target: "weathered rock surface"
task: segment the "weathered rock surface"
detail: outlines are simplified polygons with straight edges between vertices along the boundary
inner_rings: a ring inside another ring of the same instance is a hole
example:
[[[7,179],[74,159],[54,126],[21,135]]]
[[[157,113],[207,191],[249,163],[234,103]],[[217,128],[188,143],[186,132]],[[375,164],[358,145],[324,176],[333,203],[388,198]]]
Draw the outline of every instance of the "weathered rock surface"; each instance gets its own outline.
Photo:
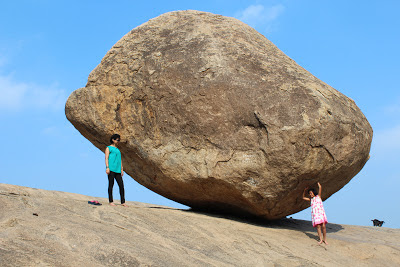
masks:
[[[130,207],[93,206],[86,203],[94,197],[69,193],[43,190],[0,184],[0,266],[166,266],[400,266],[400,229],[355,226],[334,224],[327,224],[329,246],[317,245],[317,234],[310,221],[284,219],[272,222],[261,220],[239,220],[233,217],[224,217],[136,202],[127,202]],[[95,198],[104,204],[109,201],[104,198]]]
[[[66,104],[66,116],[79,131],[99,149],[104,150],[112,133],[120,133],[124,141],[121,145],[125,170],[139,183],[168,198],[195,208],[206,208],[237,213],[248,213],[271,219],[281,218],[306,208],[308,204],[301,199],[302,189],[319,181],[324,187],[323,199],[327,198],[347,184],[362,168],[368,159],[372,136],[372,129],[364,115],[352,100],[318,79],[294,62],[262,35],[247,25],[235,19],[197,11],[178,11],[164,14],[134,29],[116,43],[90,75],[86,87],[73,91]]]

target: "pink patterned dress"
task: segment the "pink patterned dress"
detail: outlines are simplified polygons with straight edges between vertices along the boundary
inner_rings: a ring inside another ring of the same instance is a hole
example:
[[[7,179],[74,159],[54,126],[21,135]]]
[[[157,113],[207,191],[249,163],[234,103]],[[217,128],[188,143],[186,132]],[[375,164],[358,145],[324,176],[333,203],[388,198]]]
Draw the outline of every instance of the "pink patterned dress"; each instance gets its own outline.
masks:
[[[319,195],[317,195],[311,199],[311,209],[312,221],[313,227],[315,227],[320,224],[329,222],[327,220],[327,218],[324,210],[322,201]]]

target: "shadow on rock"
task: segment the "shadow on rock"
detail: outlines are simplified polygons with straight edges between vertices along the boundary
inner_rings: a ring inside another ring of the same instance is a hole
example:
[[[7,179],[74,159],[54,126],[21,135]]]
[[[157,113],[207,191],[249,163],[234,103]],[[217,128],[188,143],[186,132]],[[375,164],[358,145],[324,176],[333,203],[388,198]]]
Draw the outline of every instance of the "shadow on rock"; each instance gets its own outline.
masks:
[[[161,209],[172,210],[183,211],[187,211],[186,209],[182,209],[169,207],[165,206],[150,206],[145,208],[156,209]]]
[[[279,228],[304,232],[314,232],[317,230],[312,225],[311,221],[302,220],[290,218],[284,218],[276,220],[269,220],[261,218],[254,216],[244,216],[228,214],[212,212],[210,211],[189,209],[187,210],[183,210],[181,211],[205,215],[217,218],[222,218],[239,222],[253,225],[261,227],[274,228]],[[338,224],[329,223],[326,225],[327,233],[333,233],[338,232],[344,228]],[[311,235],[305,234],[311,238],[315,237]]]

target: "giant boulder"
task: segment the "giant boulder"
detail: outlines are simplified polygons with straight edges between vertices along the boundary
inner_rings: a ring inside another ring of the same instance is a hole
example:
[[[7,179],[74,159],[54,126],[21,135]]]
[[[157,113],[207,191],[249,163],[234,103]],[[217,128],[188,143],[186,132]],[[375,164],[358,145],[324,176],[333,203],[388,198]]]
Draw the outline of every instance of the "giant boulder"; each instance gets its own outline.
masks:
[[[309,204],[301,199],[304,187],[320,182],[324,188],[324,200],[345,186],[362,168],[368,159],[372,137],[372,129],[364,115],[352,100],[318,79],[297,64],[257,31],[236,19],[199,11],[179,11],[163,14],[134,29],[115,44],[89,76],[87,85],[73,92],[66,103],[66,116],[79,132],[101,150],[105,149],[111,134],[119,133],[122,137],[121,149],[125,171],[138,182],[158,194],[194,208],[260,216],[269,219],[280,218],[306,208]]]

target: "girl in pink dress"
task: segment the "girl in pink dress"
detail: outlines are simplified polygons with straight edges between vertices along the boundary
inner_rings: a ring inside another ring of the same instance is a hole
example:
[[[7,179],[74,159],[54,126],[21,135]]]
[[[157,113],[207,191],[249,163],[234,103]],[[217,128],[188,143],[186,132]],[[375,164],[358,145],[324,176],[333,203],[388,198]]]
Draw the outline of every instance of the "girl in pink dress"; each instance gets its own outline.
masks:
[[[317,227],[318,234],[320,241],[319,239],[319,244],[323,243],[328,244],[326,240],[326,228],[327,218],[324,210],[322,201],[321,197],[322,187],[320,183],[318,181],[319,192],[318,190],[318,194],[315,189],[313,189],[305,188],[303,194],[303,199],[307,201],[311,201],[311,207],[312,221],[313,227]],[[311,199],[307,197],[306,196],[306,192],[308,192]]]

